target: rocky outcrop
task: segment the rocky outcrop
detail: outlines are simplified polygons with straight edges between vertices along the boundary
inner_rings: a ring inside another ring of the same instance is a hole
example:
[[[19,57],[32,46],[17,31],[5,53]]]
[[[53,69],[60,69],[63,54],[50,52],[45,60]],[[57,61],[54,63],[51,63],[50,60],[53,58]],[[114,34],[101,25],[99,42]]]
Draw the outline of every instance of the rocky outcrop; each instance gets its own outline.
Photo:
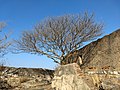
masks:
[[[111,70],[115,70],[120,71],[120,29],[116,31],[110,34],[103,37],[104,38],[98,39],[98,40],[91,43],[87,45],[81,49],[71,53],[71,55],[68,55],[65,60],[65,61],[62,62],[62,64],[66,64],[70,63],[77,62],[78,58],[79,55],[82,59],[83,63],[81,66],[81,68],[86,70],[90,67],[96,67],[96,68],[101,70],[102,69],[107,69],[103,67],[106,67]]]
[[[54,88],[56,90],[95,90],[95,86],[93,86],[92,79],[84,76],[85,74],[83,73],[78,65],[74,63],[75,64],[70,64],[58,67],[55,73],[55,75],[52,82],[52,88]],[[86,80],[87,79],[89,80]]]
[[[94,73],[88,74],[90,73],[85,73],[84,71],[80,69],[79,65],[78,65],[75,63],[71,64],[63,65],[57,68],[55,72],[54,77],[52,81],[52,88],[54,88],[56,90],[120,90],[120,75],[117,75],[113,74],[115,75],[107,74]]]
[[[0,90],[2,89],[2,90],[6,89],[4,90],[52,90],[51,85],[51,79],[52,81],[54,71],[52,70],[43,69],[39,68],[21,68],[5,67],[0,67],[3,70],[0,73]]]

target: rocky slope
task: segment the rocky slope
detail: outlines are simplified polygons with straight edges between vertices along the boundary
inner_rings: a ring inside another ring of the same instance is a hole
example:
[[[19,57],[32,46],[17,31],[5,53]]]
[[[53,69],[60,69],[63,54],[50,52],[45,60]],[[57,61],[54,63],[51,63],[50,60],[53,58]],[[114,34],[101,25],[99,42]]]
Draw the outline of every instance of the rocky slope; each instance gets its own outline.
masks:
[[[81,49],[76,51],[72,53],[66,57],[66,61],[63,61],[62,64],[65,64],[77,62],[78,58],[79,55],[82,59],[83,63],[81,66],[86,69],[90,67],[96,67],[97,69],[101,69],[105,67],[109,67],[109,69],[114,70],[118,70],[119,72],[120,68],[120,29],[110,34],[103,37],[104,38],[98,39],[98,40],[91,43],[87,45]]]
[[[52,81],[54,71],[53,70],[41,69],[33,68],[35,69],[29,68],[21,68],[5,67],[0,67],[0,90],[51,90],[51,79]]]

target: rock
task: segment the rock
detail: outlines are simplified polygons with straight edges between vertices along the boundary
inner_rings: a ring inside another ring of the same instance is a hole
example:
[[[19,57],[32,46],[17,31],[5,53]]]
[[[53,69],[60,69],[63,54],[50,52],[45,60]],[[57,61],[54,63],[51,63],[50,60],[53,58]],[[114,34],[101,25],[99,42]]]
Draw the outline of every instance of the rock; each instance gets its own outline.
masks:
[[[4,81],[0,79],[0,90],[7,90],[13,88],[6,82],[8,81]]]
[[[104,38],[99,39],[96,41],[92,42],[89,44],[85,46],[79,50],[74,51],[76,52],[71,52],[68,56],[68,58],[66,55],[66,59],[62,62],[60,63],[65,64],[76,62],[77,62],[78,58],[79,55],[82,59],[82,63],[84,63],[80,66],[83,66],[80,68],[87,70],[87,67],[96,67],[98,69],[112,69],[112,70],[114,69],[118,71],[120,71],[120,29],[110,34],[103,37]],[[102,68],[104,67],[109,67],[107,68]]]
[[[102,86],[104,90],[120,90],[120,85],[115,83],[115,82],[110,81],[112,80],[105,80],[102,82]]]
[[[0,90],[52,90],[51,85],[51,79],[52,81],[54,71],[52,70],[37,68],[19,68],[9,67],[5,67],[4,70],[2,69],[4,71],[1,71],[0,78]]]
[[[85,77],[83,72],[81,70],[79,66],[75,63],[71,64],[65,65],[58,67],[58,68],[55,72],[54,77],[52,83],[52,88],[54,88],[56,90],[95,90],[94,86],[87,84],[89,82],[85,82],[87,81],[83,78]]]

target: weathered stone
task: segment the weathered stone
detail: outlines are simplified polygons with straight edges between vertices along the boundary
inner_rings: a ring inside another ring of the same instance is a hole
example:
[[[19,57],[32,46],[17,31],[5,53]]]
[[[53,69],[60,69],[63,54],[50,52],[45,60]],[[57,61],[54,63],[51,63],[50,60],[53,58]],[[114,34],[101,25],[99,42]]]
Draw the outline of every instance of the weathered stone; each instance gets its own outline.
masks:
[[[66,64],[74,62],[78,62],[76,60],[77,57],[78,59],[78,56],[81,56],[82,60],[83,65],[82,63],[81,67],[82,66],[81,68],[87,70],[89,66],[90,67],[96,67],[98,69],[112,69],[112,70],[114,69],[118,71],[120,71],[120,29],[110,34],[103,37],[104,38],[99,39],[96,41],[92,42],[81,49],[71,53],[71,56],[68,55],[68,58],[66,57],[65,61],[62,62],[62,64]],[[102,68],[105,67],[107,68]]]
[[[107,81],[102,82],[102,87],[106,90],[120,90],[120,85],[116,84],[115,84],[112,82],[110,82],[106,80]]]
[[[90,90],[94,89],[95,90],[94,86],[92,87],[88,85],[83,77],[85,77],[79,66],[75,63],[73,64],[64,65],[59,67],[58,68],[55,73],[55,75],[52,82],[52,88],[55,88],[57,90]]]

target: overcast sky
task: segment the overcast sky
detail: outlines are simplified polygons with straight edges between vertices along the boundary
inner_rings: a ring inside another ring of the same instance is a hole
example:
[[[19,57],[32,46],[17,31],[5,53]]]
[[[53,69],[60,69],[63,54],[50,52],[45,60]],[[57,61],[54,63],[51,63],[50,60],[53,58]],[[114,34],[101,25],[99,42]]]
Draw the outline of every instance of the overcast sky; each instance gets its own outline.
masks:
[[[104,35],[108,34],[120,28],[120,0],[0,0],[0,21],[3,21],[7,23],[7,27],[4,29],[12,31],[11,39],[12,38],[16,39],[20,37],[22,31],[27,30],[31,30],[34,26],[36,24],[40,22],[44,19],[50,16],[59,16],[67,14],[73,14],[84,13],[82,12],[87,11],[90,13],[95,13],[95,18],[97,22],[104,22],[105,26],[104,31]],[[57,65],[51,60],[44,56],[40,56],[28,54],[12,54],[10,53],[4,57],[6,57],[6,64],[7,66],[22,67],[44,68],[47,68],[52,69]]]

